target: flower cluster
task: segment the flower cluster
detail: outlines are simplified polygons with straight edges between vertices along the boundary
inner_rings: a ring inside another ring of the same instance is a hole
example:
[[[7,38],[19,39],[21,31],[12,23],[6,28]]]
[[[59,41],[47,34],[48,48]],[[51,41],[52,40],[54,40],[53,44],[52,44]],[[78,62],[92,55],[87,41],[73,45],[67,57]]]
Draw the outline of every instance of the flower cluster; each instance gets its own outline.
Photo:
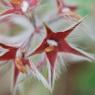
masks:
[[[56,0],[50,1],[50,3],[54,2],[56,3],[56,7],[53,13],[54,13],[55,16],[51,15],[48,12],[49,16],[46,17],[44,16],[43,15],[44,14],[46,13],[40,13],[38,14],[37,11],[36,9],[38,9],[42,6],[40,5],[44,5],[44,1],[42,0],[12,0],[8,1],[0,0],[0,3],[4,4],[2,5],[8,8],[7,10],[3,11],[0,15],[0,20],[1,24],[3,22],[8,23],[9,27],[12,27],[13,25],[12,21],[21,26],[25,28],[24,29],[23,32],[18,35],[11,37],[3,35],[0,35],[0,61],[8,61],[12,60],[14,64],[14,77],[13,86],[15,86],[19,73],[28,74],[34,76],[42,82],[51,92],[54,87],[55,81],[55,80],[57,76],[57,64],[61,64],[60,63],[64,65],[64,59],[62,54],[65,53],[73,54],[74,55],[83,57],[87,59],[88,60],[94,61],[95,59],[93,56],[81,50],[76,48],[70,44],[67,40],[67,37],[82,23],[85,18],[84,17],[80,17],[75,11],[76,11],[78,7],[75,5],[70,5],[66,4],[64,0]],[[65,19],[68,24],[71,26],[66,29],[64,29],[64,25],[62,26],[62,30],[60,31],[61,30],[54,31],[50,26],[52,24],[54,24],[56,28],[57,27],[55,23],[61,19],[61,20]],[[46,78],[41,74],[40,70],[43,66],[46,62],[47,63],[48,73],[48,78]],[[32,60],[33,57],[39,55],[41,56],[40,61],[35,64]],[[60,62],[57,61],[58,57],[60,57]],[[43,21],[45,18],[48,18],[48,20]],[[31,50],[30,48],[35,48]],[[42,36],[44,33],[44,37]],[[74,24],[71,23],[75,22],[74,23]],[[40,14],[42,14],[42,15],[39,15]],[[70,23],[68,22],[71,21]],[[44,56],[41,55],[43,54]],[[57,7],[57,11],[56,9]],[[31,45],[32,43],[32,47]]]

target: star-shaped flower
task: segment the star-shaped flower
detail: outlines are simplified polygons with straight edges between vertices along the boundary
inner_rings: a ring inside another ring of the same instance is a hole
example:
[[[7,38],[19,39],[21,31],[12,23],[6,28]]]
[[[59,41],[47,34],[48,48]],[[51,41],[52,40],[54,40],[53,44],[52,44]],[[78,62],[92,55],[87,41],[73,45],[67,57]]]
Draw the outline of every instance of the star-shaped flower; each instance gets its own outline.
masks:
[[[49,76],[50,76],[50,77],[51,82],[50,80],[51,89],[54,85],[54,79],[55,81],[54,77],[55,73],[54,75],[55,69],[55,64],[56,66],[55,62],[57,57],[57,55],[59,52],[64,53],[69,53],[74,54],[76,55],[85,57],[91,60],[94,60],[94,58],[88,54],[82,51],[75,48],[69,44],[66,40],[67,36],[81,23],[83,19],[81,19],[81,20],[71,27],[61,32],[53,32],[46,24],[45,26],[47,35],[46,33],[46,36],[38,48],[33,51],[35,52],[30,53],[29,56],[37,54],[41,54],[41,53],[45,52],[46,55],[50,63],[50,72],[51,72]]]
[[[32,31],[34,31],[32,26],[30,22],[22,16],[21,17],[23,20],[24,23],[24,18],[25,20],[25,21],[28,25],[28,28],[27,26],[23,27],[25,28],[25,31],[19,35],[15,36],[16,37],[11,37],[0,35],[0,61],[8,61],[12,60],[14,63],[14,79],[13,86],[15,86],[19,73],[21,73],[25,74],[30,72],[31,70],[32,75],[33,75],[38,78],[43,76],[41,76],[41,75],[36,68],[36,66],[31,62],[30,61],[29,57],[26,55],[28,54],[31,43],[31,39],[33,36],[35,32]],[[37,64],[37,68],[40,68],[39,65],[44,63],[42,61],[43,61],[45,60],[41,60],[41,63],[39,61]],[[18,19],[17,15],[16,17],[13,17],[14,21],[14,23],[16,19]],[[21,24],[19,21],[15,23]],[[41,79],[45,80],[42,78],[41,78]],[[27,67],[28,64],[28,69]]]
[[[26,69],[25,65],[28,65],[30,68],[30,64],[29,61],[25,58],[26,54],[25,55],[26,51],[26,45],[27,47],[26,43],[27,45],[29,42],[27,44],[27,41],[25,42],[24,40],[21,45],[19,43],[17,44],[16,45],[11,43],[12,42],[6,42],[8,43],[5,42],[0,42],[0,50],[2,47],[2,53],[3,51],[4,53],[1,54],[3,55],[0,55],[0,61],[6,61],[13,60],[15,64],[14,65],[14,85],[15,85],[17,78],[20,72],[25,73],[27,73],[27,69]],[[15,40],[13,38],[10,40]],[[5,49],[7,51],[4,52],[4,51]],[[3,41],[3,39],[1,40]]]

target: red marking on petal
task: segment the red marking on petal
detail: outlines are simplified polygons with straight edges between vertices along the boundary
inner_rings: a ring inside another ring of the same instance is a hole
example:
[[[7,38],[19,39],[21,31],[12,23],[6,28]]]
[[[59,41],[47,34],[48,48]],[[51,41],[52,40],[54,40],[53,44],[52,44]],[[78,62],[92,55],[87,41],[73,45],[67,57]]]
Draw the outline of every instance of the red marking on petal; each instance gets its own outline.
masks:
[[[0,60],[3,60],[1,61],[6,60],[10,60],[15,58],[15,53],[16,55],[17,48],[11,47],[12,46],[8,46],[4,44],[1,44],[0,42],[0,46],[3,48],[8,50],[9,51],[4,54],[5,55],[0,56]]]
[[[75,25],[71,26],[62,32],[60,32],[58,33],[60,40],[62,37],[62,39],[67,37],[72,31],[73,33],[73,31],[83,20],[84,19],[80,19]],[[60,33],[61,33],[61,34],[60,35]]]
[[[65,41],[64,41],[60,43],[59,46],[59,51],[61,52],[65,52],[73,54],[80,56],[82,56],[91,60],[95,60],[95,58],[86,53],[81,50],[79,50],[71,46]]]
[[[0,57],[0,61],[10,60],[15,58],[16,50],[18,49],[10,49],[8,52],[1,56]]]
[[[15,14],[13,13],[18,14],[23,14],[22,10],[19,8],[15,8],[7,10],[6,11],[0,14],[0,16],[11,14]]]
[[[55,63],[57,55],[57,51],[58,52],[55,48],[53,51],[49,52],[46,53],[48,59],[50,63],[50,69],[49,67],[50,73],[49,72],[50,76],[49,74],[50,78],[49,81],[50,79],[50,84],[51,88],[53,88],[55,80],[55,66],[56,64]]]
[[[45,50],[48,46],[48,45],[46,41],[46,39],[44,39],[40,46],[32,53],[29,54],[29,56],[36,54],[41,53],[44,51],[45,51]]]
[[[44,24],[46,29],[46,31],[47,33],[45,38],[39,47],[32,53],[31,52],[29,56],[33,55],[34,54],[45,52],[46,52],[45,49],[49,46],[47,42],[47,40],[53,40],[57,42],[57,44],[60,40],[64,40],[64,38],[66,38],[77,26],[81,23],[83,19],[79,20],[79,22],[69,28],[62,32],[58,32],[56,33],[51,30],[46,24]]]
[[[53,33],[51,29],[45,24],[44,24],[47,34],[47,36],[52,34]]]
[[[13,9],[8,9],[10,10],[7,10],[4,12],[0,14],[0,16],[11,14],[15,12],[17,10]]]
[[[52,70],[54,68],[54,64],[56,60],[57,54],[57,50],[56,49],[52,50],[54,51],[48,52],[46,54],[51,65]]]

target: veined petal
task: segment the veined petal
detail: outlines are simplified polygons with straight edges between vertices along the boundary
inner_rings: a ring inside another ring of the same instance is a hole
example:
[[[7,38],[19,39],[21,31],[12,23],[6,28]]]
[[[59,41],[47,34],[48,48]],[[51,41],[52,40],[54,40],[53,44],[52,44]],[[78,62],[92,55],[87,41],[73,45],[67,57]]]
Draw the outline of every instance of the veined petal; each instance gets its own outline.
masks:
[[[22,14],[22,11],[19,9],[14,8],[12,9],[6,10],[6,11],[0,14],[0,16],[12,14],[17,14],[15,13]]]
[[[51,91],[51,87],[48,82],[38,70],[35,66],[35,65],[30,63],[31,65],[31,72],[37,79],[43,83],[43,85]]]
[[[83,51],[72,46],[66,42],[64,40],[63,44],[64,42],[63,46],[61,43],[61,47],[59,44],[59,51],[63,52],[61,51],[65,52],[77,55],[78,56],[82,56],[90,60],[95,61],[95,58],[89,54]]]
[[[87,17],[84,17],[80,19],[76,24],[72,25],[68,28],[66,30],[65,29],[63,33],[65,38],[75,29],[78,25],[82,23],[82,21]]]

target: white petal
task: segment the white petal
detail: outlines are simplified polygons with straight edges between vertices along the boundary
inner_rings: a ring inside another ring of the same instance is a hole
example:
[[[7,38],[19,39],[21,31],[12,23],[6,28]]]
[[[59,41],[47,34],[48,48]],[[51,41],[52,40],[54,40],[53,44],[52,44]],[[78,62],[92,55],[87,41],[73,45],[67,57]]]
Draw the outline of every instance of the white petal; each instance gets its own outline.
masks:
[[[45,78],[38,70],[35,66],[34,64],[31,64],[32,69],[31,72],[37,79],[43,83],[43,85],[51,91],[51,87],[48,82]]]

